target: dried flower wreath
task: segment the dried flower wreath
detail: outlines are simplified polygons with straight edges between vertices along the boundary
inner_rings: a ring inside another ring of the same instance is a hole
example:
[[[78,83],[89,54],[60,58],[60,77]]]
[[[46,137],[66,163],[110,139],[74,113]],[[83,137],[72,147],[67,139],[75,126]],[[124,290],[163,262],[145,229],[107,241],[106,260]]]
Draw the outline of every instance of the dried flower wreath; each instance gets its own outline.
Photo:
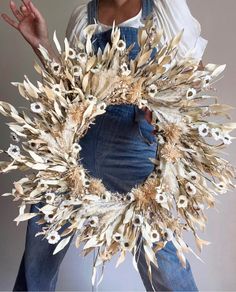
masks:
[[[66,38],[63,52],[55,34],[53,38],[60,56],[60,64],[51,59],[43,46],[38,47],[45,59],[46,69],[41,68],[36,62],[35,68],[42,78],[42,83],[37,81],[37,87],[25,76],[23,83],[12,82],[18,89],[20,93],[30,104],[33,119],[24,112],[20,113],[8,102],[0,102],[0,112],[5,116],[12,118],[14,122],[7,123],[11,131],[11,137],[16,143],[11,144],[7,151],[0,150],[10,156],[13,160],[0,162],[0,173],[6,173],[14,169],[34,171],[15,183],[11,193],[6,193],[1,196],[13,196],[15,201],[21,200],[18,216],[13,220],[18,223],[41,214],[38,224],[43,224],[42,231],[34,236],[43,235],[50,244],[57,244],[53,254],[58,252],[68,244],[72,236],[77,232],[76,247],[84,243],[83,251],[85,255],[97,248],[98,252],[93,267],[92,283],[94,283],[97,266],[111,259],[114,254],[120,252],[116,267],[123,261],[128,250],[134,255],[133,265],[137,269],[135,255],[137,251],[136,240],[141,233],[150,280],[151,278],[151,262],[158,267],[155,252],[163,248],[167,242],[172,240],[177,250],[177,254],[184,268],[186,263],[184,252],[190,251],[200,259],[184,241],[182,236],[183,230],[189,230],[193,232],[198,250],[210,243],[197,236],[197,229],[205,230],[206,217],[203,211],[206,204],[207,208],[215,206],[215,197],[235,187],[231,180],[235,175],[235,169],[230,163],[218,155],[221,149],[233,141],[230,132],[236,128],[236,123],[219,123],[207,121],[209,116],[223,116],[230,119],[228,111],[234,108],[217,102],[218,98],[209,94],[213,84],[224,70],[225,65],[207,64],[202,72],[198,68],[198,61],[188,56],[177,62],[175,56],[183,31],[167,43],[161,45],[162,31],[157,31],[152,19],[148,18],[145,22],[145,26],[139,29],[138,40],[141,49],[135,60],[129,60],[128,56],[133,45],[127,48],[125,43],[120,37],[120,29],[114,25],[111,32],[111,43],[95,54],[91,39],[96,29],[96,24],[87,26],[85,30],[86,40],[85,44],[78,41],[76,48],[71,48]],[[80,150],[79,139],[84,135],[97,116],[105,112],[108,104],[136,104],[140,108],[147,106],[152,112],[152,122],[158,142],[158,153],[156,159],[150,159],[156,167],[144,183],[133,188],[126,194],[113,193],[106,189],[101,180],[90,176],[80,163]],[[26,205],[43,201],[44,206],[38,209],[38,213],[24,213]],[[60,234],[59,230],[68,222],[69,226]],[[150,58],[154,48],[158,48],[154,58]],[[24,154],[17,144],[20,139],[24,140],[21,144]],[[216,102],[208,105],[202,104],[212,99]],[[208,137],[218,143],[207,142]]]

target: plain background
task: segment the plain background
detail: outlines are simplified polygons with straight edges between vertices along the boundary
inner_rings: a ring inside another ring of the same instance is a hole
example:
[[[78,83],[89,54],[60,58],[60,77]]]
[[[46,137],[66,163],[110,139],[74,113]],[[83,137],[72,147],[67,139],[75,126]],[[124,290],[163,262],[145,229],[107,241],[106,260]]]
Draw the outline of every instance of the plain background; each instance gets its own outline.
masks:
[[[217,205],[218,212],[212,209],[207,210],[208,222],[206,232],[200,236],[213,244],[204,247],[201,256],[205,263],[201,262],[191,255],[186,255],[190,261],[195,278],[200,290],[228,291],[236,290],[236,254],[235,243],[236,233],[235,190],[219,197]],[[221,97],[220,102],[236,106],[235,84],[236,70],[235,53],[236,39],[235,35],[236,23],[235,13],[236,9],[236,0],[230,0],[187,0],[193,15],[200,21],[202,28],[202,36],[209,40],[203,60],[203,64],[210,63],[227,64],[224,79],[217,83],[217,94]],[[33,60],[37,58],[29,46],[24,40],[20,34],[1,20],[0,25],[0,99],[8,101],[16,106],[24,105],[16,89],[9,82],[16,81],[21,82],[26,74],[34,82],[38,79],[33,67]],[[26,223],[22,223],[17,227],[13,219],[18,215],[17,202],[12,202],[10,198],[0,197],[0,290],[12,290],[24,248]],[[92,257],[83,258],[79,256],[79,252],[72,243],[61,266],[58,283],[57,290],[91,290],[91,271]],[[105,277],[103,282],[98,290],[118,291],[139,290],[145,291],[139,274],[133,268],[130,255],[126,260],[117,270],[114,266],[114,260],[105,267]],[[34,0],[35,4],[46,18],[49,27],[51,39],[53,31],[57,30],[58,37],[62,42],[67,24],[72,10],[81,1],[77,0],[64,1],[60,0]],[[11,191],[13,181],[20,178],[19,173],[12,173],[0,176],[0,194]],[[9,137],[9,131],[1,115],[0,134],[0,149],[7,149],[10,142]],[[235,146],[233,142],[227,149],[227,159],[236,166]],[[7,0],[0,0],[0,12],[6,12],[10,14]],[[197,251],[190,235],[187,242]],[[234,110],[232,115],[234,121],[236,117]]]

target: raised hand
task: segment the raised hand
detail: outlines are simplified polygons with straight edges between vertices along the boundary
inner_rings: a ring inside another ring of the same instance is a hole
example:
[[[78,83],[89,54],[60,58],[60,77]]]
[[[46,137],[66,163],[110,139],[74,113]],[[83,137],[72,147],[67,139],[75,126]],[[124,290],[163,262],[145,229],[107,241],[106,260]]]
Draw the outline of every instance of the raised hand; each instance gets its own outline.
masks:
[[[38,9],[34,5],[30,0],[22,0],[22,4],[18,10],[17,6],[14,1],[10,0],[10,7],[15,18],[15,19],[10,18],[7,14],[3,13],[1,15],[4,20],[10,25],[19,31],[28,43],[35,49],[41,44],[43,45],[47,45],[49,41],[48,38],[48,31],[46,22],[44,18]]]

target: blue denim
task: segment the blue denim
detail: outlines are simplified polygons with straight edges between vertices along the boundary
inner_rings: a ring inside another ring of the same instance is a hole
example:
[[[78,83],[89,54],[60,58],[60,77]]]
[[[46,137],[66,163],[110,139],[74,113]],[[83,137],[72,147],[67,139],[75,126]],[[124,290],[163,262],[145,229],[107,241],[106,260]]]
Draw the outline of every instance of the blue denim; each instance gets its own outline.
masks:
[[[133,187],[145,181],[154,168],[153,163],[147,158],[155,158],[158,150],[158,142],[156,138],[152,133],[154,127],[147,122],[144,117],[144,112],[134,105],[125,105],[108,105],[106,112],[102,115],[96,117],[95,122],[88,130],[85,136],[78,141],[82,148],[80,155],[82,164],[92,176],[102,179],[105,186],[111,191],[117,191],[121,193],[126,193]],[[41,236],[35,237],[35,233],[40,231],[42,226],[37,225],[38,215],[28,221],[26,236],[25,248],[16,280],[14,286],[13,291],[55,291],[60,265],[68,249],[70,242],[65,248],[55,255],[52,254],[55,246],[48,243],[47,240],[41,240]],[[152,266],[152,276],[153,288],[148,277],[148,273],[142,241],[140,245],[141,249],[138,258],[138,269],[146,291],[198,291],[188,260],[187,261],[187,269],[183,268],[176,254],[176,249],[170,240],[164,248],[156,253],[159,268]],[[128,57],[134,59],[139,50],[137,46],[137,29],[132,27],[120,27],[121,31],[121,35],[128,45],[135,42],[135,46]],[[100,46],[103,50],[107,41],[110,41],[109,36],[111,30],[104,32],[95,34],[93,41],[95,50]],[[147,0],[143,2],[143,18],[150,13],[149,9],[151,1]],[[30,212],[37,212],[37,207],[42,207],[44,203],[31,204]],[[92,20],[95,11],[92,11],[92,5],[97,1],[93,0],[90,4],[89,15]],[[68,226],[65,225],[60,231],[61,233]],[[141,237],[140,236],[137,244],[140,244]]]

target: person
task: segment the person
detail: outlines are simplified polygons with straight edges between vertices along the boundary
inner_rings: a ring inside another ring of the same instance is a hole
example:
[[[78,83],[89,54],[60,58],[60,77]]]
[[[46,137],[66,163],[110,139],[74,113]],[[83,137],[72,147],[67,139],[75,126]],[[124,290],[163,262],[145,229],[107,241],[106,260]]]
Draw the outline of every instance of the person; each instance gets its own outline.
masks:
[[[94,177],[102,178],[104,184],[109,190],[126,193],[135,185],[143,182],[153,170],[154,166],[148,157],[155,158],[158,147],[158,142],[152,131],[150,110],[146,109],[139,109],[134,105],[109,105],[105,114],[97,117],[95,124],[91,126],[85,136],[78,141],[82,147],[80,155],[82,164]],[[135,57],[139,49],[137,41],[138,28],[143,24],[143,20],[152,12],[157,28],[163,28],[165,40],[169,40],[183,28],[185,29],[176,58],[181,59],[190,49],[193,56],[199,59],[199,68],[203,68],[202,57],[208,41],[201,37],[201,28],[199,23],[192,15],[185,0],[92,0],[87,3],[78,5],[71,15],[66,31],[66,35],[71,46],[75,46],[78,39],[84,41],[83,29],[87,24],[98,23],[97,32],[93,37],[94,51],[104,47],[109,40],[113,19],[121,30],[121,36],[128,45],[136,43],[129,56],[130,59]],[[55,255],[52,254],[55,246],[34,236],[36,232],[40,231],[42,226],[37,225],[37,216],[28,221],[25,246],[16,280],[12,291],[29,291],[38,290],[55,291],[60,265],[67,251],[69,245]],[[146,291],[198,291],[196,283],[188,259],[186,268],[182,267],[176,253],[176,249],[170,240],[164,248],[156,253],[159,268],[152,267],[152,286],[149,277],[141,239],[139,239],[140,248],[138,258],[138,269]],[[58,56],[50,42],[46,22],[39,10],[30,0],[24,0],[20,8],[11,0],[10,7],[16,19],[12,19],[7,14],[2,14],[3,19],[10,25],[19,31],[43,63],[45,62],[38,49],[39,44],[43,45],[48,51],[51,57],[58,61]],[[30,212],[36,212],[39,204],[31,204]]]

